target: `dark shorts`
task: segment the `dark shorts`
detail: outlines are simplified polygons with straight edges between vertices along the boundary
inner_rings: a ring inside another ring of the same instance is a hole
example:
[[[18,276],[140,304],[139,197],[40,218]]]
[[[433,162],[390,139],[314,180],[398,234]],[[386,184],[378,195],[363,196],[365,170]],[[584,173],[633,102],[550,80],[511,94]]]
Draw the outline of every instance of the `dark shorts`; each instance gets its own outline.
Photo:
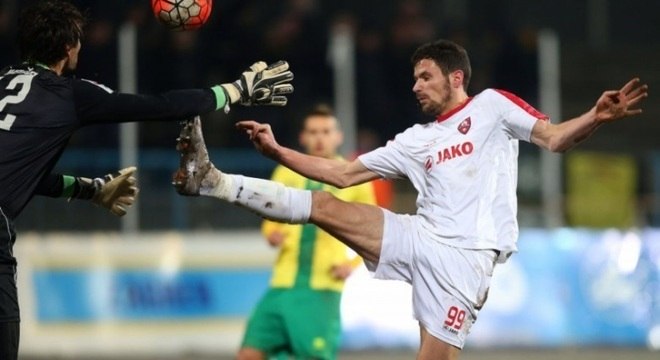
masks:
[[[19,321],[19,309],[16,282],[16,262],[12,252],[15,239],[15,234],[12,221],[5,216],[4,212],[0,212],[0,359],[5,360],[16,360],[18,356],[19,336],[20,332]]]
[[[19,321],[13,322],[0,322],[0,359],[5,360],[16,360],[18,357],[19,335],[20,334]]]
[[[14,274],[8,274],[0,273],[0,323],[7,322],[12,322],[19,321],[20,317],[16,284]]]
[[[13,220],[7,216],[3,209],[0,206],[0,275],[8,272],[15,273],[16,261],[13,255],[13,248],[16,238],[14,227]]]
[[[19,311],[16,282],[16,261],[13,255],[13,245],[16,239],[12,220],[7,218],[0,207],[0,323],[7,322],[15,322],[19,321]]]

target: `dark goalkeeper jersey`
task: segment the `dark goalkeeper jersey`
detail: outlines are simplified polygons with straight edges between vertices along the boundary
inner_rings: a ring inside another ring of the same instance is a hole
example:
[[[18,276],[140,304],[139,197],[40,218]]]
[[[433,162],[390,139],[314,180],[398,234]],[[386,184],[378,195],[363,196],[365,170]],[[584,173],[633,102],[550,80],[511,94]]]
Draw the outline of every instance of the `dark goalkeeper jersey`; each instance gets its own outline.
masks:
[[[23,64],[0,71],[0,207],[9,219],[15,219],[34,194],[38,184],[54,167],[73,132],[83,126],[99,123],[114,123],[140,121],[181,120],[194,115],[207,113],[216,109],[216,100],[212,89],[175,90],[158,95],[138,95],[114,93],[99,85],[89,81],[58,76],[53,72],[42,67]]]

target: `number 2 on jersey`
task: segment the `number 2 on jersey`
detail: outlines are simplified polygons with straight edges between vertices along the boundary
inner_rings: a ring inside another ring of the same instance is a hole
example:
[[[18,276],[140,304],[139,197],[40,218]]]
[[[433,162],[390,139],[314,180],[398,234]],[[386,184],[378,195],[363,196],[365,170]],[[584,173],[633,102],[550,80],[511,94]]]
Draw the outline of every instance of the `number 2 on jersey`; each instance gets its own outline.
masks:
[[[18,74],[6,85],[6,90],[15,90],[20,83],[21,88],[16,95],[8,95],[0,99],[0,112],[2,112],[8,104],[18,104],[25,100],[26,97],[30,90],[32,80],[36,74]],[[4,118],[0,116],[0,129],[6,130],[10,130],[16,118],[15,115],[7,113]]]

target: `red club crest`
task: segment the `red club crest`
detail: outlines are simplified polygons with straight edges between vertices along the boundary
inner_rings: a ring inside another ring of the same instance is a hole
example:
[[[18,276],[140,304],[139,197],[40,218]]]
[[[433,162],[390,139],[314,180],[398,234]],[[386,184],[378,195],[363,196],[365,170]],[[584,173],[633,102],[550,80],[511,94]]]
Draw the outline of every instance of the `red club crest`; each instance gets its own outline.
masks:
[[[468,134],[466,133],[470,130],[471,124],[471,119],[472,118],[468,117],[462,121],[458,126],[458,131],[463,134]]]

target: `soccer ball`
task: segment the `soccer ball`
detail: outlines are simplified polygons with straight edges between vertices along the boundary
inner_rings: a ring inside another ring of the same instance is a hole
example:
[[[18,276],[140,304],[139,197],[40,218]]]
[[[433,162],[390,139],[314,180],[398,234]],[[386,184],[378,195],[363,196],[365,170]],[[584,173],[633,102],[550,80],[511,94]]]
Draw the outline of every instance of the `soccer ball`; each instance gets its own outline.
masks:
[[[202,26],[208,19],[210,15],[212,7],[212,0],[151,0],[152,9],[157,19],[162,23],[172,30],[176,30],[180,31],[196,29]]]

